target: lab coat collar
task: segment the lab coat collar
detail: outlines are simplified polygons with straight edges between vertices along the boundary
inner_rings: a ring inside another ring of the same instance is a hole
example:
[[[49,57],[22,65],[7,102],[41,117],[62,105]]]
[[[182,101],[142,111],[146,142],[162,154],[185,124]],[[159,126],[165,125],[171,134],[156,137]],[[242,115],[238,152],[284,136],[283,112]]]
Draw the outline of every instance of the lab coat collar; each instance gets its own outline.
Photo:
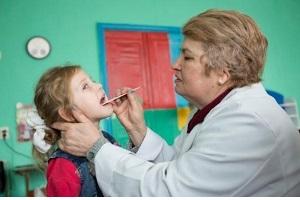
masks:
[[[221,102],[232,89],[233,88],[229,88],[221,94],[211,102],[200,110],[197,111],[189,122],[188,124],[187,133],[189,134],[191,131],[197,124],[202,123],[207,114],[216,106]]]

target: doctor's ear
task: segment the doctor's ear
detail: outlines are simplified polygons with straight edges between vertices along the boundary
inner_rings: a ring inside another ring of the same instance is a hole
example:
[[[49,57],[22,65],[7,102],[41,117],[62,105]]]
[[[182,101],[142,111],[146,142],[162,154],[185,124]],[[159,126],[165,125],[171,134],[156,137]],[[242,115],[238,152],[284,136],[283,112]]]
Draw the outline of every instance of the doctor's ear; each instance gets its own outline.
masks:
[[[68,122],[70,122],[74,121],[74,118],[72,114],[65,109],[67,108],[61,108],[63,107],[59,108],[58,112],[61,118],[62,118]]]
[[[230,74],[228,69],[226,68],[225,68],[221,70],[217,73],[219,74],[218,85],[220,85],[220,86],[225,84],[230,78]]]

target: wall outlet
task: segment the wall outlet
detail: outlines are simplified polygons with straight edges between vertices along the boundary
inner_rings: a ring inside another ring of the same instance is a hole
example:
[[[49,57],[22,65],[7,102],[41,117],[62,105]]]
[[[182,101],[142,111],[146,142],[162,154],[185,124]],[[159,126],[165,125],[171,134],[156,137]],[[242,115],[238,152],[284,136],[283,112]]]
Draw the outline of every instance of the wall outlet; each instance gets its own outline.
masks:
[[[3,138],[8,139],[9,137],[9,128],[7,127],[0,127],[0,139],[5,139]]]

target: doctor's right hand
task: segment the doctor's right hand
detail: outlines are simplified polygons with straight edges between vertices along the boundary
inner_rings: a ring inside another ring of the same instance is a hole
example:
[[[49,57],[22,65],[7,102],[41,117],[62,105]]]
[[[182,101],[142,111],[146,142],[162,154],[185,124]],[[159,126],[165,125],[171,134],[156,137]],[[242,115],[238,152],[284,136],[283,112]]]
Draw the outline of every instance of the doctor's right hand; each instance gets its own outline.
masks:
[[[113,108],[116,115],[122,124],[125,128],[130,138],[135,146],[140,146],[146,134],[147,128],[145,124],[143,107],[140,99],[138,95],[133,91],[129,88],[123,88],[117,91],[117,95],[128,93],[128,94],[120,99],[116,100],[113,105]]]
[[[77,156],[86,156],[87,153],[95,143],[100,137],[104,137],[101,131],[99,131],[97,126],[90,121],[82,112],[76,109],[72,111],[74,117],[77,121],[77,123],[71,122],[55,122],[51,127],[61,131],[61,137],[58,142],[59,147],[64,151]]]

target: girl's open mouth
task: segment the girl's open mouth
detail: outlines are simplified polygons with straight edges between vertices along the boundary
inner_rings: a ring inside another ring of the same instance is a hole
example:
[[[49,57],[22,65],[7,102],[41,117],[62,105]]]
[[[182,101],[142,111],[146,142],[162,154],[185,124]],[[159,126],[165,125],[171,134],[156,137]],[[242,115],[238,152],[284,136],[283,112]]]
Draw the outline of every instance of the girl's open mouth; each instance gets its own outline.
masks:
[[[103,105],[104,104],[106,100],[105,95],[100,99],[100,104]]]

